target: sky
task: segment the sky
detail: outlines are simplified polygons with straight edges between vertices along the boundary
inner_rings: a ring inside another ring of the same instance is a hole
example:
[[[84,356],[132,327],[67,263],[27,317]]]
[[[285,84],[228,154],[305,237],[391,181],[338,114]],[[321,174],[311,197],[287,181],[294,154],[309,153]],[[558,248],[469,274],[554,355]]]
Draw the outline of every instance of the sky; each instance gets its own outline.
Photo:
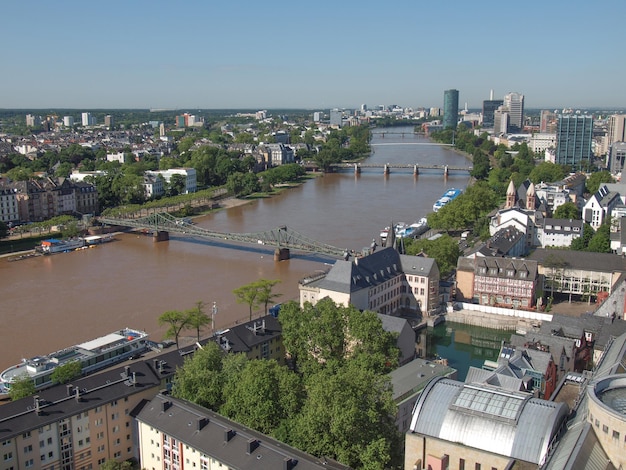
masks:
[[[365,0],[306,1],[210,0],[59,0],[52,2],[29,0],[8,0],[2,3],[0,86],[0,108],[57,108],[88,109],[137,108],[198,109],[355,108],[361,106],[443,107],[443,90],[459,89],[460,107],[480,108],[492,89],[497,100],[512,91],[525,94],[525,108],[626,108],[626,49],[624,45],[625,0],[528,0],[524,2],[481,0],[393,0],[388,2]]]

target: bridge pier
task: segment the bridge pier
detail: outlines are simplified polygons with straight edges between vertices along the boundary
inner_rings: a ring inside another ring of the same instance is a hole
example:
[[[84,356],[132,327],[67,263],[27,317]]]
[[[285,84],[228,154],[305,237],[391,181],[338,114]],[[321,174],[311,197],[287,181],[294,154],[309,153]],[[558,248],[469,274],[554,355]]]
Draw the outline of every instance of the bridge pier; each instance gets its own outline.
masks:
[[[414,169],[413,174],[417,176],[418,174],[419,176],[419,169],[417,163],[415,166],[414,164]]]
[[[444,176],[447,177],[449,173],[448,166],[446,166],[448,165],[444,166]]]
[[[361,169],[359,165],[355,163],[354,166],[354,171],[355,175],[357,175],[361,173]]]
[[[165,231],[158,231],[153,234],[153,242],[169,241],[169,232]]]
[[[275,252],[274,253],[274,261],[278,261],[289,260],[290,258],[290,250],[287,248],[276,248]]]
[[[385,175],[389,175],[390,171],[389,166],[388,164],[385,164],[383,170],[383,174]]]

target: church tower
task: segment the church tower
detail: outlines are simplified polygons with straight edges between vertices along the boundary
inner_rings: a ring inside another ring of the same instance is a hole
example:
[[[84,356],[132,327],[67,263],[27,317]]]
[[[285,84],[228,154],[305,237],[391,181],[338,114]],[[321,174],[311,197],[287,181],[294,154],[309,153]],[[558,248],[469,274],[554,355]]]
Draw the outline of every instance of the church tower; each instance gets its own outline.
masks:
[[[529,210],[535,210],[535,189],[534,182],[533,184],[532,181],[527,190],[526,197],[526,209]]]
[[[508,209],[514,207],[515,203],[516,195],[516,190],[513,181],[511,180],[507,189],[506,196],[506,200],[505,209]],[[534,190],[533,188],[533,192],[534,194]]]

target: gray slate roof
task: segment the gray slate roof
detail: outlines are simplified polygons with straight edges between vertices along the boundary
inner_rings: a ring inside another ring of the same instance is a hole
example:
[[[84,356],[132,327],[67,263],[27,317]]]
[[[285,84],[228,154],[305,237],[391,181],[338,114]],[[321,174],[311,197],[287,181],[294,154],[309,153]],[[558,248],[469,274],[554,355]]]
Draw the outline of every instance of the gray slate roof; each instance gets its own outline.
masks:
[[[539,265],[544,265],[546,260],[554,259],[566,262],[566,269],[577,269],[600,272],[622,272],[626,271],[626,259],[614,254],[606,253],[598,253],[568,250],[560,250],[537,248],[527,259],[538,261]]]
[[[218,414],[194,404],[165,395],[159,394],[139,411],[137,419],[171,436],[197,450],[212,457],[233,469],[278,469],[287,468],[284,462],[288,459],[297,464],[292,467],[298,470],[319,469],[344,470],[350,468],[331,460],[312,456],[255,431],[249,429]],[[251,441],[256,441],[251,452],[248,446]],[[225,437],[230,430],[230,438]]]

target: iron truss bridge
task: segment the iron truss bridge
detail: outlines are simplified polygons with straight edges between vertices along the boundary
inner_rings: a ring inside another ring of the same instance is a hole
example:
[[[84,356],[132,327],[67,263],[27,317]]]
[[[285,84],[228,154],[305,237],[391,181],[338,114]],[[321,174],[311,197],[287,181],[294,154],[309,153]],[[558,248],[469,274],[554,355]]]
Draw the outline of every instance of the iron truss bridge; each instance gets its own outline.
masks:
[[[158,213],[140,218],[126,218],[98,217],[99,222],[104,224],[129,227],[153,231],[154,233],[163,232],[175,232],[206,239],[238,242],[248,244],[271,246],[276,248],[323,254],[338,258],[346,257],[346,250],[335,247],[312,239],[284,226],[267,231],[251,233],[225,233],[212,231],[196,226],[187,219],[177,218],[167,213]]]

